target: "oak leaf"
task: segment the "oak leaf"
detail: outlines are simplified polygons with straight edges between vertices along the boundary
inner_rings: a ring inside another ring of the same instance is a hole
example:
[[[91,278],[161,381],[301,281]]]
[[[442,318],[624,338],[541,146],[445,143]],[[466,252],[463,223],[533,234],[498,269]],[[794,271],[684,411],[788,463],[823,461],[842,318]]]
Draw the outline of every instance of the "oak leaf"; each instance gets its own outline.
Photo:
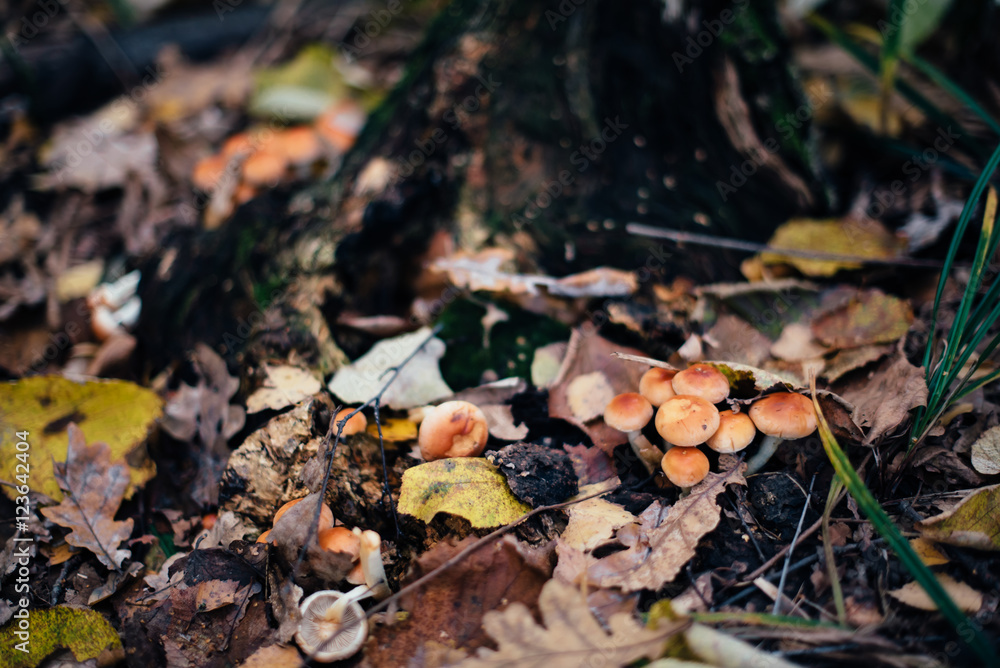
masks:
[[[73,530],[65,538],[70,545],[88,549],[96,555],[101,563],[110,569],[119,570],[122,562],[132,554],[129,550],[119,549],[119,545],[132,534],[133,520],[118,521],[114,519],[129,483],[129,468],[122,460],[112,463],[109,445],[100,441],[87,446],[82,431],[72,422],[68,427],[69,440],[65,465],[55,465],[54,476],[66,496],[58,506],[41,509],[43,514],[57,524]]]
[[[456,664],[460,668],[483,668],[514,665],[524,668],[576,668],[596,656],[604,666],[624,666],[641,659],[655,659],[663,654],[669,639],[689,625],[687,621],[664,622],[655,629],[645,628],[629,613],[616,613],[609,618],[607,632],[590,611],[584,595],[574,587],[553,578],[544,585],[538,602],[544,626],[537,625],[526,606],[515,602],[500,612],[492,611],[484,615],[483,628],[498,644],[498,650],[479,649],[476,655]]]
[[[656,501],[641,514],[637,531],[624,531],[637,525],[629,525],[618,531],[618,538],[627,548],[600,559],[588,555],[588,579],[594,586],[605,588],[618,587],[627,592],[649,589],[655,591],[671,581],[694,555],[699,541],[719,524],[721,510],[715,499],[730,484],[745,484],[742,465],[725,473],[717,474],[710,473],[706,479],[691,489],[691,493],[668,508],[663,508]]]

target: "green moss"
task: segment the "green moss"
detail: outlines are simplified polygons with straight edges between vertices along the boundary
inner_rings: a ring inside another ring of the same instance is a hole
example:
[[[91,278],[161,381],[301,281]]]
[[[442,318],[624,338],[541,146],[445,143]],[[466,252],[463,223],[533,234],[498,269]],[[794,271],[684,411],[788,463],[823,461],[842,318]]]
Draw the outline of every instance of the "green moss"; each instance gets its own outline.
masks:
[[[78,663],[99,657],[105,651],[120,651],[122,646],[116,631],[104,617],[95,611],[58,607],[51,609],[30,611],[29,626],[30,640],[27,654],[14,648],[23,641],[15,633],[18,629],[18,620],[14,619],[0,631],[0,644],[4,649],[0,657],[0,666],[15,668],[33,668],[58,649],[70,649]]]

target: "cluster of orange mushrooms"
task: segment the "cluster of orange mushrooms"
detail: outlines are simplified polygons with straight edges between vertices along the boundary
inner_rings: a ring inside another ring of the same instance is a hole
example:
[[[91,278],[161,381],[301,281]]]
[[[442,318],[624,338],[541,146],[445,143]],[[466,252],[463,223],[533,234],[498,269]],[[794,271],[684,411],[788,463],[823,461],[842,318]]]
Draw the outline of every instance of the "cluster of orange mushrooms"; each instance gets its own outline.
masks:
[[[239,181],[234,193],[234,199],[240,204],[256,196],[260,188],[275,185],[292,171],[309,166],[330,152],[344,154],[352,145],[365,120],[364,111],[354,102],[342,101],[319,116],[312,125],[302,125],[275,131],[266,131],[235,134],[225,142],[220,152],[203,158],[196,166],[192,175],[193,184],[202,191],[211,192],[217,188],[228,170],[235,165],[239,165]]]
[[[747,474],[755,473],[765,465],[783,440],[802,438],[814,432],[818,423],[811,399],[795,392],[780,392],[768,395],[754,402],[747,412],[735,412],[727,406],[720,411],[718,405],[725,405],[730,393],[730,383],[721,371],[708,364],[696,364],[680,371],[654,367],[641,376],[638,393],[624,393],[613,398],[605,408],[604,419],[608,426],[626,433],[634,451],[652,472],[657,463],[671,483],[686,490],[704,479],[711,468],[708,458],[698,447],[703,444],[718,453],[734,453],[744,450],[754,441],[758,431],[765,435],[756,454],[748,460]],[[665,453],[642,434],[642,430],[653,418],[656,431],[662,438],[666,448]]]

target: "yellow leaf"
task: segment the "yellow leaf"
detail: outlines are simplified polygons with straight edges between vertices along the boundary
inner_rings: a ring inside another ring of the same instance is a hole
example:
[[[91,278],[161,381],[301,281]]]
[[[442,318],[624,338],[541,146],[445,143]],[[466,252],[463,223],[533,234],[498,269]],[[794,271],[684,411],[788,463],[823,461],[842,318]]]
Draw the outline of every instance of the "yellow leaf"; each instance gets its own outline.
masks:
[[[768,244],[769,248],[808,251],[873,259],[884,259],[898,256],[900,249],[899,240],[877,220],[846,218],[824,220],[796,219],[790,220],[777,229]],[[776,252],[764,252],[759,257],[764,264],[784,264],[791,265],[807,276],[831,276],[843,269],[860,269],[861,263],[838,260],[823,260],[783,255]]]
[[[384,441],[393,442],[416,440],[418,435],[418,431],[417,424],[409,420],[400,418],[387,418],[381,420],[381,429]],[[373,422],[367,426],[367,432],[373,437],[378,438],[378,426]]]
[[[64,497],[53,475],[52,463],[66,461],[68,442],[67,427],[72,421],[77,424],[90,442],[103,441],[110,446],[110,459],[114,461],[124,458],[130,466],[130,484],[126,493],[126,498],[155,475],[155,466],[146,454],[145,441],[152,425],[161,415],[161,400],[155,393],[132,383],[121,381],[93,381],[79,383],[57,376],[40,376],[0,384],[0,443],[6,451],[21,440],[16,435],[26,431],[30,469],[28,477],[30,488],[59,501]],[[4,492],[13,498],[14,490],[4,486]]]
[[[108,665],[116,658],[120,660],[124,658],[119,637],[113,628],[103,616],[92,610],[73,609],[63,606],[30,611],[30,653],[23,653],[14,647],[23,640],[14,633],[19,630],[16,618],[0,631],[0,644],[3,648],[3,665],[12,668],[33,668],[42,663],[45,658],[60,648],[68,648],[79,663],[97,658],[104,654],[106,660],[99,660],[98,665]],[[120,656],[115,657],[112,652]]]
[[[983,602],[983,595],[968,585],[942,574],[937,576],[938,580],[958,607],[967,613],[976,613],[981,609]],[[902,603],[921,610],[930,611],[937,610],[937,606],[922,587],[916,582],[911,582],[898,589],[886,592],[891,596]]]
[[[513,496],[504,478],[491,463],[482,458],[451,458],[426,463],[410,468],[403,474],[398,511],[429,523],[437,513],[444,512],[460,516],[468,520],[474,528],[492,528],[508,524],[532,509]]]
[[[910,539],[909,543],[924,564],[928,566],[934,566],[948,563],[949,559],[937,549],[933,541],[919,537]]]
[[[1000,485],[994,485],[975,490],[952,509],[922,522],[917,525],[924,537],[938,542],[983,550],[1000,551]]]

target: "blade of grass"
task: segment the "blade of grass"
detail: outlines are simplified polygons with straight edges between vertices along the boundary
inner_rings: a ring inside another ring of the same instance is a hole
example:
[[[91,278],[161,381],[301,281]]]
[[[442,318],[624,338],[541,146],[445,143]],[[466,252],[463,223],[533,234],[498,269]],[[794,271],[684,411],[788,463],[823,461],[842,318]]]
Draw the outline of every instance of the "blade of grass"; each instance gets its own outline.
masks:
[[[767,613],[745,613],[711,612],[704,613],[692,612],[687,615],[695,621],[708,624],[734,622],[752,625],[782,627],[815,628],[840,628],[835,624],[827,622],[780,615],[774,615]]]
[[[883,134],[887,134],[888,122],[888,111],[891,94],[894,89],[894,83],[898,66],[901,45],[902,25],[898,25],[889,30],[883,41],[879,56],[880,104],[879,116],[880,120],[880,129]],[[904,0],[891,0],[889,6],[889,17],[899,16],[904,23],[908,14],[903,11]]]
[[[837,475],[856,501],[858,506],[912,576],[930,597],[944,617],[956,630],[960,638],[967,643],[986,665],[1000,665],[1000,658],[980,628],[972,623],[953,601],[931,570],[925,565],[885,512],[857,474],[846,455],[840,447],[832,433],[819,404],[813,378],[810,389],[817,416],[819,434],[825,451]]]
[[[846,626],[846,608],[837,570],[835,560],[829,525],[832,512],[838,501],[839,494],[844,487],[840,479],[835,476],[830,488],[823,516],[821,529],[823,540],[823,545],[828,577],[831,585],[838,621],[842,625]]]

